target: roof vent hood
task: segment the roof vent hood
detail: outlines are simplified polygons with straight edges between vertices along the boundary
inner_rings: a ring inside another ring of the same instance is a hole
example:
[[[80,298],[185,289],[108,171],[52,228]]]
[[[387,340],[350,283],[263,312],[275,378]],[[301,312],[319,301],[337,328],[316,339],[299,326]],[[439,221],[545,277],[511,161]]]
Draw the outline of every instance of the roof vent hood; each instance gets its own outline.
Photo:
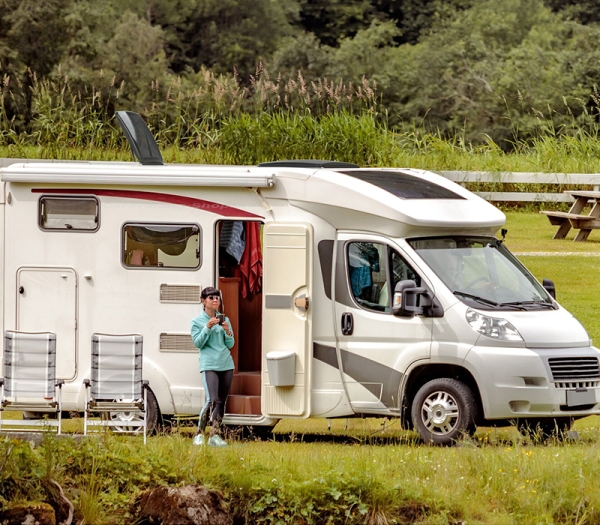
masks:
[[[134,160],[138,160],[141,165],[164,165],[163,159],[155,139],[144,121],[139,114],[129,111],[117,111],[115,114],[116,118],[126,137],[130,147]]]

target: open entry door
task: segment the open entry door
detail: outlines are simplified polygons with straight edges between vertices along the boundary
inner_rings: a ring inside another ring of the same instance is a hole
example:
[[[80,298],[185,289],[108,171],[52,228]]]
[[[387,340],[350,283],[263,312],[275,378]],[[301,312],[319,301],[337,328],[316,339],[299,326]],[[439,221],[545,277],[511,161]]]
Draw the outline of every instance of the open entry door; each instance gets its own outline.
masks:
[[[262,344],[262,391],[261,406],[264,416],[289,417],[308,417],[310,413],[310,374],[312,339],[312,243],[313,233],[311,224],[297,223],[274,223],[265,224],[263,235],[263,317]]]

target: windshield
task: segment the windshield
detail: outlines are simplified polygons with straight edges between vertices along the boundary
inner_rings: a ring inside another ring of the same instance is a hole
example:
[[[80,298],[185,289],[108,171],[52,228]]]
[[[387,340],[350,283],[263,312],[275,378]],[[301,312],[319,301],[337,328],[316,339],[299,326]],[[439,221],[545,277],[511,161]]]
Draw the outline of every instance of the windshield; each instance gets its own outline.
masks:
[[[515,309],[524,310],[556,308],[550,296],[528,271],[509,251],[498,239],[486,237],[453,236],[410,240],[409,244],[458,298],[468,305],[482,309]]]

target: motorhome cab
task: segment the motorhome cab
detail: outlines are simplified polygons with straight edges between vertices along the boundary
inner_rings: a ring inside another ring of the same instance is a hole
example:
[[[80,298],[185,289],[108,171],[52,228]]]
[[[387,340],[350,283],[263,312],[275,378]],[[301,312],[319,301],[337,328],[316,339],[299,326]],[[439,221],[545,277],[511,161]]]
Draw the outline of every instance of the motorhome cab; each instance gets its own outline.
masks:
[[[2,328],[57,333],[58,376],[64,380],[63,409],[82,412],[84,404],[83,380],[89,376],[92,333],[138,333],[143,335],[143,373],[150,386],[150,425],[156,425],[162,415],[197,414],[205,401],[196,350],[190,336],[190,320],[200,312],[200,290],[207,285],[219,287],[236,336],[234,385],[226,409],[227,424],[270,427],[282,418],[376,416],[401,418],[405,425],[414,427],[424,440],[445,445],[482,424],[537,423],[547,430],[568,428],[572,419],[600,413],[599,354],[582,325],[560,305],[494,235],[506,220],[498,209],[463,188],[430,172],[412,169],[375,169],[334,162],[300,161],[247,166],[154,165],[150,163],[91,162],[13,163],[0,170],[3,267]],[[126,427],[128,414],[114,414]]]

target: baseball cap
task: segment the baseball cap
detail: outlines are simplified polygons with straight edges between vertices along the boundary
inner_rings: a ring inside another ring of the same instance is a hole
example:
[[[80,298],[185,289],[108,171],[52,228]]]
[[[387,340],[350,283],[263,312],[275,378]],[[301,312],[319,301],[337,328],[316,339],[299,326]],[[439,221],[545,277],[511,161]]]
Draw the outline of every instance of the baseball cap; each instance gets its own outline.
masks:
[[[221,296],[221,294],[219,290],[213,287],[207,287],[202,290],[201,294],[201,298],[204,299],[212,295],[216,295]]]

